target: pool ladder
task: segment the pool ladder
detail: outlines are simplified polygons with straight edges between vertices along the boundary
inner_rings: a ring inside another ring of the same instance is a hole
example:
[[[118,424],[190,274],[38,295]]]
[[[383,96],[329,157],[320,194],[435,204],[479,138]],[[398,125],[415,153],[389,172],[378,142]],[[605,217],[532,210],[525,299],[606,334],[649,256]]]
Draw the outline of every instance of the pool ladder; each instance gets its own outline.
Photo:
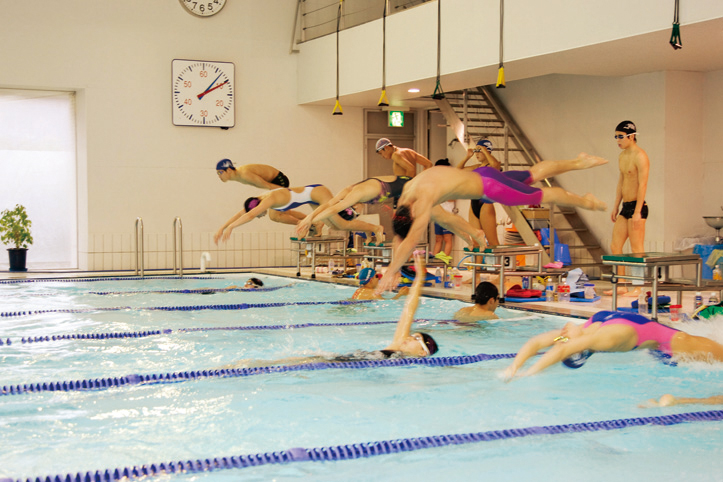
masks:
[[[176,217],[173,222],[173,273],[183,277],[183,253],[182,230],[182,222],[180,217]],[[144,277],[144,234],[143,221],[141,217],[137,217],[135,224],[135,274]]]

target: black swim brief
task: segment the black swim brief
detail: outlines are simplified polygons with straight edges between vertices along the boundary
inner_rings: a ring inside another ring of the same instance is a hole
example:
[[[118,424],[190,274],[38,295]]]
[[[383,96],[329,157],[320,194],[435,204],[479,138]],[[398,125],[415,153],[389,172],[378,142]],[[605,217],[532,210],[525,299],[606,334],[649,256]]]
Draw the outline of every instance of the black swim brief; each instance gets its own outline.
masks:
[[[271,184],[273,184],[277,185],[281,187],[288,188],[290,185],[288,177],[285,175],[280,171],[279,170],[279,174],[271,181]]]
[[[621,212],[620,210],[620,215],[627,219],[631,219],[633,217],[637,201],[630,201],[628,202],[623,202]],[[648,215],[648,206],[645,201],[641,210],[641,215],[642,219],[647,219]]]
[[[485,202],[479,199],[473,199],[470,201],[470,205],[473,213],[475,217],[479,219],[480,215],[481,208],[485,203]]]

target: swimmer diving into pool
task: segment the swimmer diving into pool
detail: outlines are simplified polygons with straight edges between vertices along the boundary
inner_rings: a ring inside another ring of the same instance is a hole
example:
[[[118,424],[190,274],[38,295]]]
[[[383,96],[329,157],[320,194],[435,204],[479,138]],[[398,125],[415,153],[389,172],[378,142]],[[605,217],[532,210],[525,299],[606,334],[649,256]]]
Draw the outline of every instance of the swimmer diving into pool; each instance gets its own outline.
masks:
[[[300,220],[292,216],[284,216],[286,212],[306,204],[317,205],[332,199],[332,193],[324,186],[319,183],[307,186],[291,188],[281,188],[266,192],[257,197],[249,197],[244,203],[244,208],[232,217],[219,229],[213,239],[217,245],[219,241],[226,242],[230,237],[233,229],[265,215],[269,210],[278,214],[277,218],[269,217],[274,221],[286,224],[296,225]],[[354,219],[354,213],[349,210],[335,214],[326,221],[329,225],[339,230],[368,232],[376,235],[379,239],[383,239],[383,227]]]
[[[516,376],[526,376],[533,375],[560,361],[570,368],[580,368],[594,352],[625,352],[637,349],[646,349],[659,350],[666,354],[699,361],[723,361],[723,345],[705,337],[691,335],[658,323],[638,314],[620,312],[602,311],[593,316],[583,326],[569,322],[561,329],[553,330],[533,337],[521,348],[513,362],[505,371],[505,378],[510,379]],[[528,359],[546,347],[552,347],[544,354],[525,372],[518,375],[518,371]]]
[[[510,206],[549,203],[565,206],[574,206],[592,210],[604,211],[607,205],[591,194],[580,196],[569,192],[559,187],[532,188],[532,183],[572,170],[587,169],[606,164],[608,160],[582,153],[576,159],[555,161],[549,160],[535,164],[529,171],[513,171],[501,172],[489,166],[482,167],[469,171],[443,166],[436,166],[424,171],[407,183],[400,198],[393,222],[395,233],[402,240],[395,249],[393,260],[379,285],[379,290],[387,290],[393,287],[399,269],[423,237],[429,224],[433,207],[447,200],[460,199],[481,199],[487,202],[494,202]]]
[[[305,237],[314,223],[326,221],[330,217],[351,207],[358,203],[367,203],[372,204],[385,202],[389,200],[397,200],[402,194],[404,186],[411,178],[404,176],[380,176],[365,180],[347,187],[327,202],[321,204],[310,214],[297,224],[296,233],[298,237]],[[481,229],[477,229],[458,216],[448,212],[439,206],[435,206],[432,210],[431,216],[432,220],[466,240],[470,244],[484,242],[484,234]],[[377,238],[378,243],[384,239]]]
[[[248,164],[235,167],[230,159],[221,159],[216,166],[217,174],[221,182],[234,181],[253,186],[262,189],[274,189],[278,187],[288,188],[290,186],[288,177],[281,171],[271,166],[263,164]]]

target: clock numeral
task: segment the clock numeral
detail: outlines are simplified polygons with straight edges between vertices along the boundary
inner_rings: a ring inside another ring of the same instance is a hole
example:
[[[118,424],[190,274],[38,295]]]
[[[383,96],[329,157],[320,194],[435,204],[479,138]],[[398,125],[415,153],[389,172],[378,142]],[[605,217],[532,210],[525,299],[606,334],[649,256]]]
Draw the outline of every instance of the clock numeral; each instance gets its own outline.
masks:
[[[191,98],[186,98],[183,103],[187,105],[192,105],[192,103],[193,103]]]
[[[205,70],[201,70],[200,72],[199,70],[199,75],[201,78],[205,78],[208,77],[208,72]]]
[[[224,105],[224,101],[222,100],[216,100],[215,106],[216,105],[218,107],[223,107]]]
[[[203,117],[203,118],[208,117],[208,111],[206,110],[201,110],[200,112],[200,116]]]
[[[183,84],[184,88],[188,88],[192,87],[192,82],[190,81],[184,81]]]

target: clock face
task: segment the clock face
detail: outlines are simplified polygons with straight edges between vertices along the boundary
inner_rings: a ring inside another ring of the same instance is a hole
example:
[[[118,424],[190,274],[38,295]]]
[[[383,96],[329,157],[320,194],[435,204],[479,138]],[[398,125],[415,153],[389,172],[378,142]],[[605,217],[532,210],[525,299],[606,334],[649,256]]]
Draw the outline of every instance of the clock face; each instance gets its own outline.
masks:
[[[181,126],[192,126],[233,127],[235,123],[234,104],[234,64],[227,62],[217,62],[175,59],[172,63],[172,84],[173,124]]]
[[[216,14],[225,6],[226,0],[208,0],[204,1],[200,0],[179,0],[184,7],[192,14],[202,17],[208,17]]]

